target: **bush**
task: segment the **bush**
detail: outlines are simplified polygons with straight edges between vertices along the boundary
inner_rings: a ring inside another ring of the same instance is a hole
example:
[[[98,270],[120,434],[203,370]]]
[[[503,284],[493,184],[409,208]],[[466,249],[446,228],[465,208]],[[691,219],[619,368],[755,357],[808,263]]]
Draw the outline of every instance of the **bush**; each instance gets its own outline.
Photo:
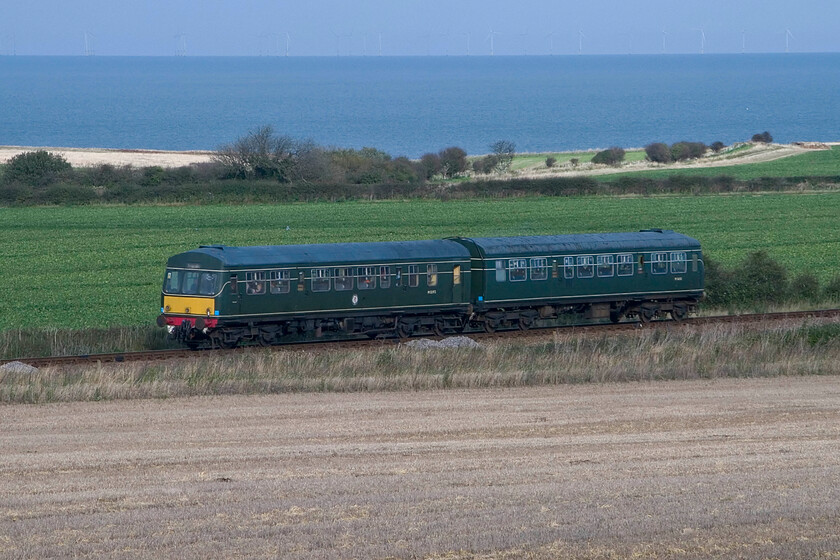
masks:
[[[496,155],[488,155],[473,161],[472,165],[473,171],[478,174],[490,174],[498,167],[498,161]]]
[[[726,146],[724,143],[719,141],[715,141],[709,146],[711,150],[715,153],[718,153],[723,150]]]
[[[734,292],[735,303],[745,305],[756,303],[764,304],[783,303],[788,297],[788,283],[787,270],[764,251],[756,251],[748,254],[735,273]]]
[[[668,163],[672,161],[671,151],[667,145],[663,143],[652,143],[644,147],[648,161],[659,163]]]
[[[580,162],[580,159],[578,158],[571,158],[570,160],[570,164],[574,167],[578,166]]]
[[[705,144],[698,142],[689,142],[683,141],[672,144],[670,149],[672,161],[680,161],[702,157],[706,152],[708,148]]]
[[[496,162],[495,166],[496,170],[502,173],[508,171],[511,165],[515,155],[515,145],[513,142],[505,140],[500,140],[490,145],[490,148]]]
[[[791,298],[798,301],[813,302],[818,300],[820,295],[820,287],[818,278],[810,272],[806,272],[798,275],[791,280],[790,285],[790,292]]]
[[[752,137],[752,142],[761,143],[773,143],[773,136],[767,131],[763,131],[765,132],[754,134]]]
[[[840,275],[837,275],[829,281],[826,285],[823,290],[823,294],[824,298],[840,302]]]
[[[440,157],[438,154],[430,153],[426,153],[421,158],[418,165],[418,171],[421,177],[427,180],[440,173],[442,169]]]
[[[625,150],[619,147],[610,147],[612,148],[599,152],[593,157],[591,161],[596,164],[616,165],[623,161],[625,157]]]
[[[554,156],[550,156],[546,158],[545,163],[547,168],[551,168],[555,166],[557,160]]]
[[[464,172],[467,168],[467,153],[459,147],[451,147],[443,149],[439,154],[442,175],[447,178],[451,178]]]
[[[24,152],[13,157],[7,162],[3,176],[3,182],[7,184],[18,183],[33,186],[45,186],[53,183],[60,179],[69,177],[72,173],[72,167],[62,156],[42,150],[32,152]]]

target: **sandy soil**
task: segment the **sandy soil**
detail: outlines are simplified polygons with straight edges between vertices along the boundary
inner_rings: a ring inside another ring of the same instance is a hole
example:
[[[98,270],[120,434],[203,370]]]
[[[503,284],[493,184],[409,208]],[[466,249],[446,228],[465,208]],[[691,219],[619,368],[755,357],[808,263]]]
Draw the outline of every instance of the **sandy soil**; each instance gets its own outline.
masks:
[[[178,167],[198,163],[205,163],[211,160],[212,153],[204,151],[185,151],[181,152],[171,151],[139,150],[96,149],[74,148],[52,148],[46,147],[40,148],[12,146],[0,146],[0,163],[4,163],[9,159],[20,153],[37,150],[44,150],[63,156],[73,167],[87,167],[108,164],[116,166],[130,165],[136,167],[158,166],[163,167]]]
[[[438,392],[249,396],[0,407],[0,558],[231,557],[366,558],[398,557],[473,558],[688,558],[814,558],[840,555],[840,379],[831,377],[616,384]]]

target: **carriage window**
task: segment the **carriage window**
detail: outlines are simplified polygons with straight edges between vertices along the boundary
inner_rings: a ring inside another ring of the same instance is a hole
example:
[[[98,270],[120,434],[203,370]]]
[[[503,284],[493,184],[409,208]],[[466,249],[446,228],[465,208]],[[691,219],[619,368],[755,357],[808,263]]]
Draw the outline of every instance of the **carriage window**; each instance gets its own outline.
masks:
[[[594,256],[577,256],[578,276],[580,278],[592,278],[594,275]]]
[[[347,291],[353,289],[353,278],[351,268],[347,267],[335,268],[334,286],[336,291]]]
[[[617,272],[618,276],[632,276],[634,263],[632,254],[618,254],[617,257]]]
[[[169,293],[180,293],[180,284],[181,276],[179,271],[171,270],[173,271],[167,271],[163,291]]]
[[[246,275],[246,295],[260,295],[265,293],[265,272],[248,272]]]
[[[614,262],[614,255],[598,255],[597,258],[597,272],[599,277],[610,277],[614,276],[615,271]]]
[[[200,273],[196,271],[185,271],[184,274],[182,289],[181,293],[190,295],[194,295],[198,293],[198,289]]]
[[[527,279],[527,265],[528,267],[527,259],[509,259],[508,264],[510,281],[523,281]]]
[[[670,255],[670,268],[672,274],[681,274],[687,272],[687,267],[686,252],[671,252]]]
[[[575,275],[575,261],[574,257],[570,257],[566,256],[568,257],[564,257],[564,279],[573,279]]]
[[[199,294],[204,295],[215,295],[218,290],[218,286],[219,274],[211,272],[203,272],[201,274],[199,286]]]
[[[388,266],[380,266],[379,271],[380,287],[384,289],[389,288],[391,284],[390,267]]]
[[[419,265],[408,265],[408,287],[419,287]]]
[[[359,277],[358,284],[358,289],[363,290],[374,289],[376,286],[376,267],[371,266],[369,267],[358,267],[358,273]]]
[[[428,264],[427,267],[427,286],[437,286],[438,282],[438,266],[435,264]]]
[[[542,280],[546,280],[548,277],[548,266],[546,258],[532,258],[531,261],[531,279],[537,281]]]
[[[330,290],[330,269],[324,268],[312,269],[311,274],[311,288],[313,292],[325,292]]]
[[[461,283],[461,266],[459,265],[455,265],[453,269],[453,285],[460,285]]]
[[[273,271],[269,273],[269,286],[271,294],[275,294],[290,293],[291,274],[289,270],[283,271]]]
[[[667,253],[661,252],[657,252],[655,253],[651,253],[651,270],[653,274],[665,274],[668,268]]]
[[[504,261],[502,260],[496,260],[495,264],[496,276],[496,282],[505,282],[506,280],[507,274]]]

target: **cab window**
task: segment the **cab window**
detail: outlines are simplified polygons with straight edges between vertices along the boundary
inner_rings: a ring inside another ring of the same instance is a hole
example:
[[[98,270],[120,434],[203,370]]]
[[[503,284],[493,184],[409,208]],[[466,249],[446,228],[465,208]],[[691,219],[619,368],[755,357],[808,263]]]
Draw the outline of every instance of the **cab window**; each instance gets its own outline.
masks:
[[[166,274],[163,291],[169,293],[180,293],[180,285],[181,275],[179,271],[175,270],[169,270]]]
[[[198,294],[199,283],[200,277],[200,272],[196,271],[184,271],[184,276],[181,293],[185,294],[192,295]]]
[[[505,266],[505,262],[502,260],[495,260],[496,282],[505,282],[506,280],[507,272]]]

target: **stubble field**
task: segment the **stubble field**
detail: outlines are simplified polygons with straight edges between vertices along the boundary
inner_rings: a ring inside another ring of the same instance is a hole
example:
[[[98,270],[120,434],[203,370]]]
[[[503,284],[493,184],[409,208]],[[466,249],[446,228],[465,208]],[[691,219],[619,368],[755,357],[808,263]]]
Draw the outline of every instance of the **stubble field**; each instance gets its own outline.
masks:
[[[4,406],[0,471],[0,556],[7,558],[212,558],[590,558],[830,558],[840,553],[840,383],[836,376],[798,378],[744,379],[362,394],[297,394]]]

